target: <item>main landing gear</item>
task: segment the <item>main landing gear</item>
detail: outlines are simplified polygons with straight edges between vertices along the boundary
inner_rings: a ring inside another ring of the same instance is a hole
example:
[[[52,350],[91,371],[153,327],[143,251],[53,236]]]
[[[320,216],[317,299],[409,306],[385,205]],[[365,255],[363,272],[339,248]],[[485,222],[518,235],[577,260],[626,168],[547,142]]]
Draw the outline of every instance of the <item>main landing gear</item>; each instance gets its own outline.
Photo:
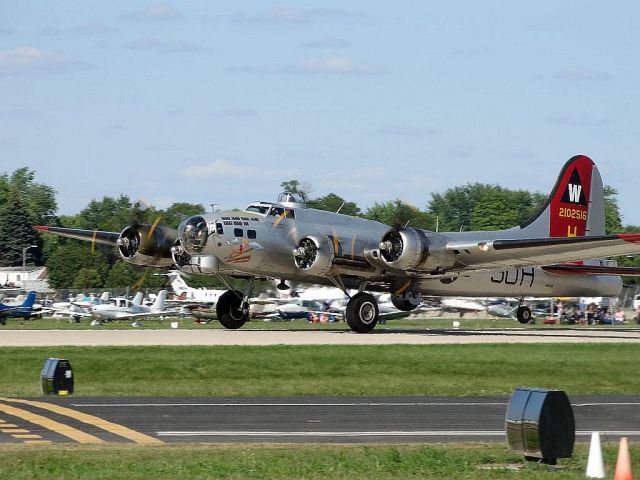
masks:
[[[243,326],[249,318],[249,303],[241,290],[229,290],[220,296],[216,304],[216,311],[217,317],[221,325],[227,329],[237,329]]]
[[[352,297],[347,304],[345,314],[346,320],[352,331],[359,333],[368,333],[375,327],[379,319],[379,308],[376,300],[371,294],[364,292],[359,292]]]
[[[345,314],[346,320],[352,331],[359,333],[368,333],[375,327],[379,320],[380,313],[377,301],[374,296],[368,293],[361,291],[350,298],[346,308]],[[402,295],[391,295],[391,301],[396,308],[403,311],[410,311],[416,308],[421,302],[421,294],[410,292]]]
[[[531,308],[525,305],[520,304],[516,311],[516,318],[519,323],[524,324],[528,324],[532,323],[532,313]]]

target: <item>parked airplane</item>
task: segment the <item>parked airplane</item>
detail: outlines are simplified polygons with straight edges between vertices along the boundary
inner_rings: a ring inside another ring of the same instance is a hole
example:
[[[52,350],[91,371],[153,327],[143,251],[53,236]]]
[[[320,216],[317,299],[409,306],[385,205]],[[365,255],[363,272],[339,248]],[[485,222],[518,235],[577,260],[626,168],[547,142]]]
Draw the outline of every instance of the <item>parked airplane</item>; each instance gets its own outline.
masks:
[[[34,305],[36,297],[36,291],[30,291],[21,303],[16,302],[6,303],[0,302],[0,324],[5,325],[6,323],[6,318],[29,318],[34,312]]]
[[[170,270],[167,274],[171,283],[171,286],[178,301],[185,301],[215,304],[220,296],[225,292],[225,290],[221,290],[201,288],[194,288],[189,286],[184,279],[180,271],[174,270]]]
[[[445,297],[441,298],[440,305],[442,311],[457,312],[461,317],[465,313],[471,313],[475,314],[486,310],[486,306],[479,301],[468,298],[458,297]]]
[[[160,226],[132,224],[120,232],[92,231],[60,227],[36,226],[37,230],[108,245],[116,245],[125,261],[138,265],[177,268],[181,271],[216,275],[229,289],[218,299],[216,310],[219,321],[225,328],[240,328],[248,319],[254,278],[270,278],[337,286],[346,293],[352,287],[359,291],[350,297],[345,315],[352,330],[363,333],[372,330],[378,322],[378,304],[371,292],[389,292],[394,306],[408,312],[420,305],[422,295],[490,297],[616,296],[622,288],[621,275],[640,275],[640,268],[616,267],[615,262],[588,259],[640,253],[640,233],[604,235],[604,191],[601,176],[591,158],[579,154],[565,164],[547,201],[537,215],[521,225],[501,231],[435,232],[409,227],[393,227],[374,221],[306,207],[298,194],[284,192],[276,203],[254,202],[243,211],[219,211],[192,216],[184,220],[177,230]],[[248,287],[243,291],[233,288],[227,276],[249,278]],[[523,324],[531,319],[531,308],[521,304],[516,313]]]
[[[161,290],[158,294],[153,304],[150,306],[143,305],[141,301],[142,297],[140,293],[140,302],[128,302],[128,304],[121,305],[107,304],[95,305],[92,309],[91,313],[93,317],[100,321],[105,320],[136,319],[153,316],[159,316],[166,313],[166,304],[167,290]]]

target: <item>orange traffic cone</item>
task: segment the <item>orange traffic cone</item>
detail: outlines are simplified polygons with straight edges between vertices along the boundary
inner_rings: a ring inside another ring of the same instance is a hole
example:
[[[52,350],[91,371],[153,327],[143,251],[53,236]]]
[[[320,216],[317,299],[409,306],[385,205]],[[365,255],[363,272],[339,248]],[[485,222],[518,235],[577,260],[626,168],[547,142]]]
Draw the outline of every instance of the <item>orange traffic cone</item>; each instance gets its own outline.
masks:
[[[633,480],[627,437],[621,437],[614,477],[614,480]]]

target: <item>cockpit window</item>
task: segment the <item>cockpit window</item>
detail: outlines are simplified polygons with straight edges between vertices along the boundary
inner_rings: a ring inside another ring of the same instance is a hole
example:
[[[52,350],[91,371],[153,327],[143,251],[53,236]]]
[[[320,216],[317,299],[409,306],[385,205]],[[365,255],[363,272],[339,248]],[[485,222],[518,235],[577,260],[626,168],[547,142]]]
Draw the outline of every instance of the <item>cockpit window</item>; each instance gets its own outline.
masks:
[[[250,212],[254,212],[259,214],[264,215],[268,212],[270,207],[267,205],[249,205],[245,210],[245,211]]]
[[[286,209],[281,207],[271,207],[270,211],[269,212],[269,216],[283,217],[288,218],[295,218],[295,214],[294,210],[290,209]]]
[[[224,232],[223,226],[222,222],[218,221],[216,223],[216,233],[219,234],[223,234]]]

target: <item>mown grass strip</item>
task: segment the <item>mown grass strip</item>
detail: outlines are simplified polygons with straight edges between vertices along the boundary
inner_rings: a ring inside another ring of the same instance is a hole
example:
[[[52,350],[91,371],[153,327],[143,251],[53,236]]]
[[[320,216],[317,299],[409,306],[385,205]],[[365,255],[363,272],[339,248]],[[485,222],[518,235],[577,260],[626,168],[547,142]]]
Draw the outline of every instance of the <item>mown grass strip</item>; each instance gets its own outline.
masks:
[[[177,479],[186,480],[199,478],[233,479],[360,479],[376,480],[404,478],[441,479],[583,479],[587,460],[587,445],[578,445],[572,459],[560,459],[558,471],[550,471],[546,466],[528,462],[524,464],[521,456],[509,453],[504,446],[492,444],[464,445],[419,445],[341,446],[317,444],[278,446],[260,445],[228,446],[183,445],[175,446],[122,446],[112,445],[104,447],[76,446],[21,447],[9,445],[0,450],[0,469],[5,477],[13,480],[102,479],[125,478],[129,480],[146,479]],[[606,468],[610,479],[615,463],[617,445],[613,443],[603,447]],[[632,445],[631,454],[634,471],[640,470],[640,448]]]
[[[129,396],[276,396],[321,395],[334,396],[419,395],[509,395],[515,386],[531,386],[562,389],[571,394],[637,394],[640,390],[640,376],[636,375],[638,345],[625,344],[510,344],[504,345],[462,345],[278,346],[90,347],[7,347],[0,349],[0,363],[6,367],[0,377],[0,396],[40,396],[39,374],[46,357],[69,358],[74,370],[75,395],[88,396],[124,395]]]

